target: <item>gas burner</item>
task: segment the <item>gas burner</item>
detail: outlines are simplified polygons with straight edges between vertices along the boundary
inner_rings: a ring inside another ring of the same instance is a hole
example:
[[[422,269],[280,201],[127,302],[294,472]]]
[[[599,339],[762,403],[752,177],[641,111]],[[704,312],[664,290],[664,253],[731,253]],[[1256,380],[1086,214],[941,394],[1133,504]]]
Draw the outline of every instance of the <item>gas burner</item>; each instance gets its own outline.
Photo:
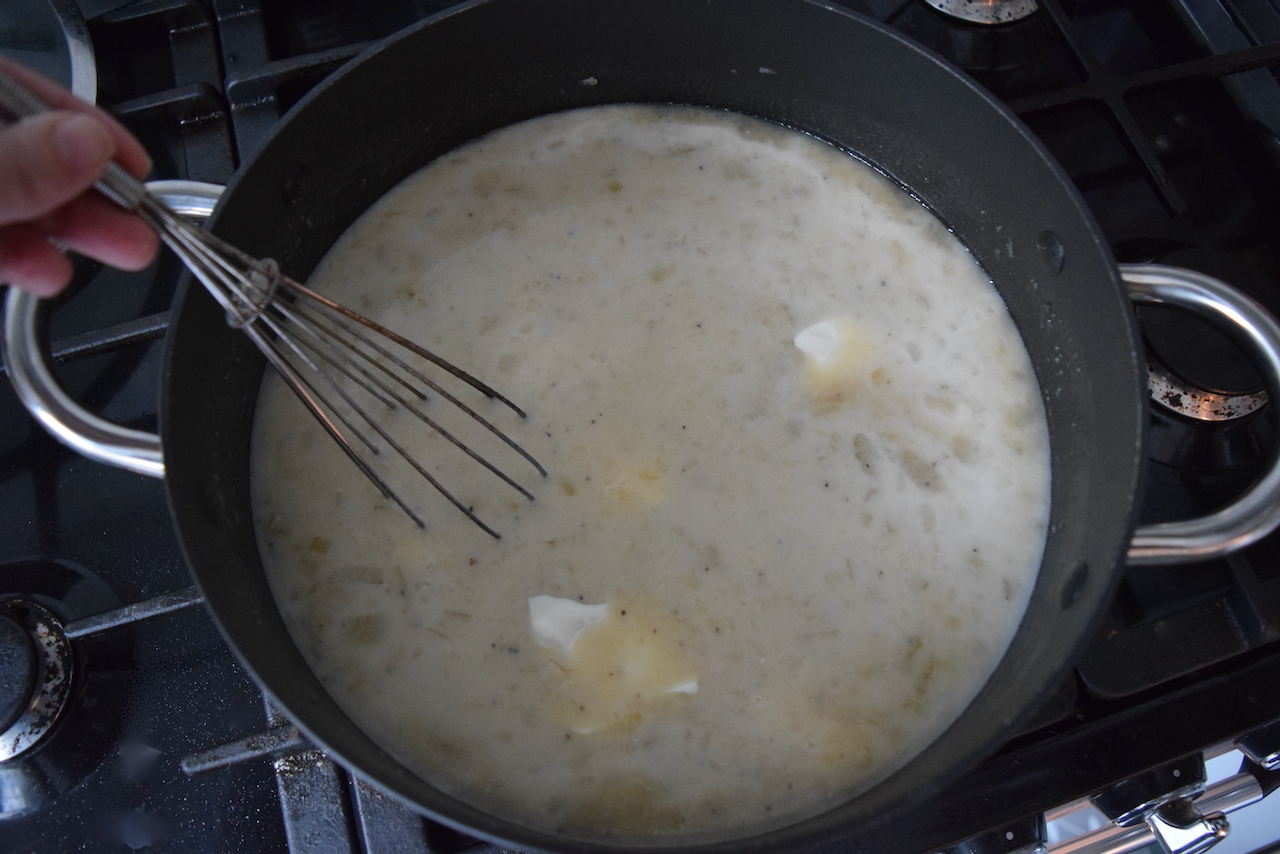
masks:
[[[958,2],[945,0],[915,0],[898,6],[886,19],[885,23],[956,64],[1001,98],[1011,98],[1078,83],[1078,74],[1051,19],[1029,1],[1015,3],[1018,14],[999,19],[976,22],[973,18],[955,14],[949,9],[967,9],[976,14],[979,9],[985,12],[1005,7],[1003,3]]]
[[[1203,472],[1222,471],[1259,461],[1271,447],[1274,431],[1273,419],[1266,417],[1268,397],[1252,364],[1235,342],[1202,319],[1170,307],[1143,304],[1136,311],[1146,351],[1151,408],[1150,459],[1182,471]],[[1144,259],[1189,268],[1218,278],[1257,299],[1275,313],[1280,294],[1267,278],[1248,265],[1224,253],[1184,246],[1146,254]],[[1132,247],[1117,247],[1117,255],[1127,255]]]
[[[1038,7],[1036,0],[924,0],[929,5],[943,13],[964,21],[987,25],[1010,23],[1023,19],[1037,11]]]
[[[1235,470],[1252,465],[1263,459],[1273,444],[1275,425],[1266,415],[1267,394],[1263,391],[1241,394],[1221,394],[1197,388],[1173,374],[1154,359],[1148,359],[1148,388],[1151,400],[1149,437],[1147,445],[1148,458],[1180,472],[1231,478]],[[1247,472],[1241,479],[1241,490],[1253,477]]]
[[[73,677],[73,662],[70,644],[57,618],[39,605],[14,598],[0,600],[0,728],[0,762],[6,762],[22,755],[35,746],[52,729],[67,706]]]
[[[103,581],[87,570],[64,561],[26,560],[0,565],[0,728],[0,823],[28,814],[78,786],[103,763],[119,736],[121,712],[133,669],[133,640],[127,627],[82,636],[83,619],[119,606],[120,601]]]
[[[1153,401],[1182,416],[1200,421],[1212,422],[1231,421],[1248,415],[1258,410],[1268,402],[1268,396],[1265,391],[1240,394],[1221,394],[1197,388],[1175,376],[1163,367],[1158,361],[1149,360],[1147,365],[1148,377],[1148,390]]]
[[[1249,360],[1233,340],[1200,318],[1177,309],[1155,305],[1143,305],[1137,312],[1146,347],[1169,371],[1193,388],[1226,398],[1244,397],[1262,390],[1262,382]],[[1266,277],[1246,263],[1225,253],[1193,247],[1183,247],[1157,255],[1149,259],[1158,263],[1188,268],[1217,278],[1257,300],[1274,313],[1280,301],[1280,292]]]

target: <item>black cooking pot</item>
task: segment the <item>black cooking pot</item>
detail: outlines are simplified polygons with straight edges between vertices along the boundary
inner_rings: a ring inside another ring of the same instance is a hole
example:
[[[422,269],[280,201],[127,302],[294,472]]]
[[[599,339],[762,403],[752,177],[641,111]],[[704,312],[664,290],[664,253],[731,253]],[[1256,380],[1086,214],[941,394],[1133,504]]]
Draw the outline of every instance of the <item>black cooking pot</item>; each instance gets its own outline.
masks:
[[[844,11],[801,0],[481,0],[434,17],[365,52],[299,102],[226,192],[212,228],[253,255],[274,257],[293,278],[305,279],[338,236],[387,190],[434,158],[489,131],[549,112],[614,102],[671,102],[729,109],[796,127],[851,150],[908,188],[949,226],[991,275],[1024,339],[1041,387],[1051,439],[1053,476],[1051,524],[1040,574],[1026,615],[1004,659],[970,707],[931,747],[881,785],[815,818],[749,839],[681,848],[711,852],[780,850],[845,835],[908,808],[1003,741],[1058,683],[1111,593],[1130,540],[1141,474],[1146,392],[1130,304],[1104,240],[1069,181],[1023,125],[979,87],[943,62],[880,26]],[[602,848],[516,825],[451,797],[419,778],[367,737],[332,700],[303,660],[275,606],[261,566],[249,507],[249,438],[264,360],[200,287],[186,287],[172,311],[161,414],[164,469],[175,523],[197,585],[226,638],[245,666],[309,738],[366,779],[421,811],[473,834],[534,848],[581,852]],[[1190,547],[1198,555],[1256,538],[1276,520],[1258,507],[1276,494],[1274,473],[1248,509],[1201,525],[1221,532]],[[1159,300],[1191,288],[1203,302],[1220,287],[1212,282],[1170,286],[1158,270],[1131,273],[1140,297]],[[1144,532],[1135,557],[1167,557],[1175,547],[1159,530]],[[1269,359],[1272,390],[1280,330],[1250,314]]]

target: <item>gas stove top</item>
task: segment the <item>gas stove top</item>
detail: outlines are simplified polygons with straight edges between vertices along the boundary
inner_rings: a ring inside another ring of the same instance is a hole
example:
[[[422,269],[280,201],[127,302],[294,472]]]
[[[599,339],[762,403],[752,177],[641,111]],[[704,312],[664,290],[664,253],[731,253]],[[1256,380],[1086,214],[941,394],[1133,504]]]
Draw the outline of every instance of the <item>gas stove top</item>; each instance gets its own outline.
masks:
[[[191,589],[160,482],[86,461],[34,424],[6,382],[0,385],[0,718],[19,722],[0,738],[0,847],[7,851],[449,852],[498,850],[406,811],[313,750],[240,668]],[[924,853],[955,847],[975,851],[1123,851],[1162,840],[1176,851],[1196,850],[1221,833],[1220,816],[1280,786],[1280,725],[1280,535],[1274,534],[1230,557],[1197,564],[1129,568],[1102,625],[1072,672],[1021,734],[910,817],[822,850]],[[1120,261],[1176,263],[1223,278],[1280,315],[1280,11],[1274,0],[1167,0],[969,4],[910,0],[843,2],[918,41],[967,71],[1024,120],[1076,183]],[[444,0],[79,0],[15,0],[0,12],[0,50],[76,86],[120,117],[156,157],[154,178],[225,184],[303,94],[371,43],[453,4]],[[1145,306],[1139,313],[1152,375],[1150,460],[1141,520],[1181,519],[1220,508],[1250,485],[1275,451],[1274,411],[1249,363],[1212,328],[1172,311]],[[164,254],[149,270],[132,276],[81,262],[72,294],[58,302],[49,326],[59,379],[73,396],[107,419],[143,430],[154,429],[168,306],[182,271]],[[1092,795],[1111,821],[1066,842],[1053,833],[1054,822]],[[1220,754],[1243,738],[1244,770],[1202,791],[1203,756]],[[935,7],[1003,6],[994,25],[958,18]],[[35,709],[27,699],[39,685],[49,689]]]

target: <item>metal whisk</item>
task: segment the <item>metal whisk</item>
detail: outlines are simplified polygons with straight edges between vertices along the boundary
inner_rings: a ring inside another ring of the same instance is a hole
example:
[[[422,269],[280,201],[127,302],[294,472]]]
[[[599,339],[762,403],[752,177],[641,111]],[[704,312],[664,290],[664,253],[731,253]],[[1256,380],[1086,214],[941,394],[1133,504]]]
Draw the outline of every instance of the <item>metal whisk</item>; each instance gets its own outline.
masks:
[[[453,404],[529,462],[544,477],[547,471],[514,441],[391,349],[392,344],[449,372],[488,397],[500,401],[524,419],[525,413],[508,399],[463,370],[371,320],[320,295],[282,274],[275,260],[254,258],[172,210],[116,163],[111,163],[94,188],[122,207],[137,213],[153,228],[225,310],[228,323],[246,333],[318,421],[368,479],[422,528],[426,523],[377,475],[355,443],[376,455],[381,451],[353,422],[360,420],[475,524],[495,538],[500,537],[405,449],[334,375],[336,371],[384,407],[402,407],[528,499],[535,496],[447,430],[420,407],[428,398],[423,386]],[[15,120],[47,111],[48,105],[0,70],[0,108]]]

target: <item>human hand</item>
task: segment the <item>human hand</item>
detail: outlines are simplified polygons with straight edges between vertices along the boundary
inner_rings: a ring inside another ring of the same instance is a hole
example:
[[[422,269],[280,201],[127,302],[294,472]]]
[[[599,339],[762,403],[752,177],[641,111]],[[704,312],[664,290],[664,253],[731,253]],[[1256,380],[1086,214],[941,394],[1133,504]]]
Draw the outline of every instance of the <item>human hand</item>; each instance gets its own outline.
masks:
[[[69,282],[73,271],[70,260],[50,242],[52,238],[65,247],[121,269],[136,270],[146,266],[157,253],[156,233],[134,213],[128,212],[91,189],[112,159],[139,180],[147,174],[152,162],[141,144],[109,114],[76,98],[69,91],[1,56],[0,68],[51,107],[51,111],[7,125],[0,124],[0,282],[16,285],[43,297],[55,294]]]

